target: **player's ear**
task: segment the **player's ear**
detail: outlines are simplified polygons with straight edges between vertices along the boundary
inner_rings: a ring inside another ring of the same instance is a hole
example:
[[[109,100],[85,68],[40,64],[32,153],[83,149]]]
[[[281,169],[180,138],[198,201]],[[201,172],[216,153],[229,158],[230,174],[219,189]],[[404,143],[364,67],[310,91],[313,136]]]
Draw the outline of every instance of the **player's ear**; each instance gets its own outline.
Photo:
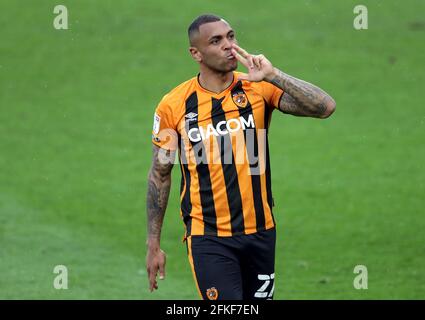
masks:
[[[198,49],[195,47],[189,47],[189,51],[192,57],[195,61],[200,62],[202,61],[202,56]]]

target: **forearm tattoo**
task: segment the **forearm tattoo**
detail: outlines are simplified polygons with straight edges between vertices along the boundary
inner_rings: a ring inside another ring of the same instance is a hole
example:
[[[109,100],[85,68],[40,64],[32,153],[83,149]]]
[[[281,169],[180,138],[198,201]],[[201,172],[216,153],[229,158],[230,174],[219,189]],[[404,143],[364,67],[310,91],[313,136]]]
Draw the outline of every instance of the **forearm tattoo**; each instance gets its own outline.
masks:
[[[155,238],[159,240],[164,217],[168,201],[171,184],[171,174],[172,164],[162,164],[158,159],[158,148],[154,148],[152,166],[148,178],[147,204],[146,206],[147,210],[148,228],[148,238]]]
[[[327,117],[332,113],[336,103],[333,100],[326,92],[314,85],[305,81],[293,77],[286,74],[279,70],[277,70],[277,75],[272,79],[271,83],[280,88],[285,92],[280,102],[279,108],[282,112],[300,116],[323,117]]]

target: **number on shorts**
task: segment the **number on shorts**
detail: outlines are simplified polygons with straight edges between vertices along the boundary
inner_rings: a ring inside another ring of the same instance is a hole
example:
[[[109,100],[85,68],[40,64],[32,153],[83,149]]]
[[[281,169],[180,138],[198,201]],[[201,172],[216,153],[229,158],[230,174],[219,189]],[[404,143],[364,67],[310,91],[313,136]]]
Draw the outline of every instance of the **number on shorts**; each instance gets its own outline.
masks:
[[[258,278],[260,281],[264,281],[264,283],[257,291],[254,296],[256,298],[270,298],[273,296],[274,290],[274,281],[273,281],[273,285],[270,291],[267,291],[271,281],[272,280],[274,280],[274,273],[270,275],[259,274],[258,277]]]

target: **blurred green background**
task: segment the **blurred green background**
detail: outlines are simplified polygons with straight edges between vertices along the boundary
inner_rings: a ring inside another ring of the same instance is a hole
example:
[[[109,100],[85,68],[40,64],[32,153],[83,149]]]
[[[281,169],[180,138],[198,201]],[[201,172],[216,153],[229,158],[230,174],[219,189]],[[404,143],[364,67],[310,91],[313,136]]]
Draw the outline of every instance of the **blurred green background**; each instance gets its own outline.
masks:
[[[173,169],[173,183],[162,236],[162,246],[168,255],[166,280],[159,283],[159,290],[150,294],[144,268],[146,223],[145,214],[146,179],[150,164],[153,111],[162,96],[178,84],[195,75],[198,69],[188,54],[186,28],[199,13],[215,13],[227,19],[236,31],[240,45],[253,53],[262,52],[279,68],[292,75],[317,84],[331,94],[337,102],[337,111],[330,119],[322,120],[293,117],[276,112],[273,116],[270,134],[272,178],[278,234],[275,299],[425,299],[424,128],[425,115],[423,97],[425,74],[425,2],[420,0],[400,1],[363,0],[369,11],[369,30],[357,31],[353,27],[355,1],[188,1],[91,0],[35,1],[1,0],[0,8],[0,299],[198,299],[182,239],[183,225],[179,216],[179,191],[180,169]],[[67,265],[69,273],[69,290],[55,290],[53,267],[60,264]],[[55,30],[53,8],[59,4],[66,5],[69,15],[69,30]],[[353,288],[354,266],[364,264],[369,272],[368,291]]]

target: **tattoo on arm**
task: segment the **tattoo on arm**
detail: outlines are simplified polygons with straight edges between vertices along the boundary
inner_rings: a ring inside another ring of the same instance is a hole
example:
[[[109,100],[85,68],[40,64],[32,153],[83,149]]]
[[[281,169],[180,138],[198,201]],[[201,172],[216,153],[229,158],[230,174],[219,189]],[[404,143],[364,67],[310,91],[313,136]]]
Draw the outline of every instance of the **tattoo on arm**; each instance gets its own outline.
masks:
[[[271,83],[280,88],[285,92],[279,104],[279,108],[282,112],[299,116],[308,116],[312,117],[325,118],[331,115],[335,108],[335,101],[326,92],[314,85],[305,81],[290,76],[277,69],[276,68],[277,74],[271,81]]]
[[[155,238],[159,240],[164,217],[169,195],[171,184],[171,172],[173,165],[172,161],[164,164],[159,160],[160,152],[163,152],[159,147],[153,146],[153,152],[152,165],[149,173],[148,180],[147,202],[146,209],[147,207],[148,230],[148,238]],[[174,153],[170,153],[170,159]]]

